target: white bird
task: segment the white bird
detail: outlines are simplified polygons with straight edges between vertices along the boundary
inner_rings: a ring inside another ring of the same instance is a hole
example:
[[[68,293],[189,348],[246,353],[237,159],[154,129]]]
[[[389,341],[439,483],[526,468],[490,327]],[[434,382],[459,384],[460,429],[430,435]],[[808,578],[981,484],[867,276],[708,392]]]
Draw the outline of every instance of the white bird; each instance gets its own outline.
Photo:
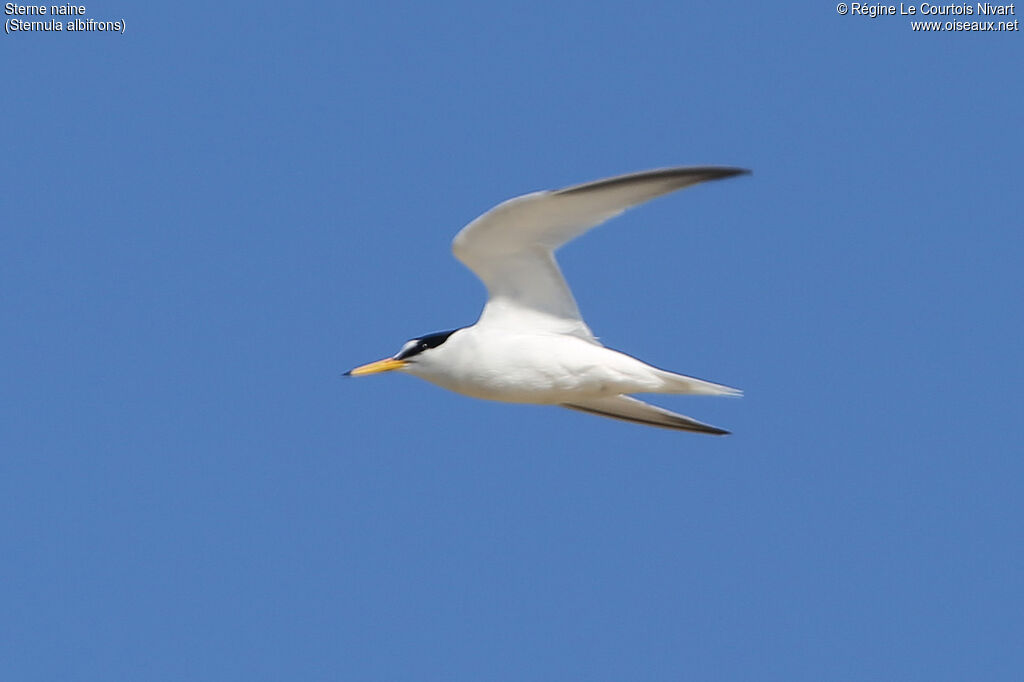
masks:
[[[741,395],[736,389],[664,370],[602,345],[586,325],[554,257],[554,251],[590,229],[642,202],[698,183],[750,172],[743,169],[724,167],[677,167],[634,173],[555,190],[535,192],[507,200],[470,222],[453,240],[453,254],[482,280],[490,295],[477,322],[470,326],[411,339],[392,357],[351,369],[346,375],[359,376],[394,370],[404,371],[448,389],[472,397],[506,402],[556,405],[599,415],[654,426],[721,435],[729,432],[629,397],[634,393]]]

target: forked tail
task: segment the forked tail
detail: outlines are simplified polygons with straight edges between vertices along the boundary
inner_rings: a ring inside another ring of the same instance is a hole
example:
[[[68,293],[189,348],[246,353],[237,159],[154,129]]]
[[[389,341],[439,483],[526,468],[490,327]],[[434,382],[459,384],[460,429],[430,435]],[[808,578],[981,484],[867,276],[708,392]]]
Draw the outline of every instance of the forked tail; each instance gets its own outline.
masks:
[[[744,394],[741,390],[696,378],[674,373],[664,370],[659,370],[659,377],[664,383],[664,388],[658,393],[675,394],[708,395],[740,397]]]

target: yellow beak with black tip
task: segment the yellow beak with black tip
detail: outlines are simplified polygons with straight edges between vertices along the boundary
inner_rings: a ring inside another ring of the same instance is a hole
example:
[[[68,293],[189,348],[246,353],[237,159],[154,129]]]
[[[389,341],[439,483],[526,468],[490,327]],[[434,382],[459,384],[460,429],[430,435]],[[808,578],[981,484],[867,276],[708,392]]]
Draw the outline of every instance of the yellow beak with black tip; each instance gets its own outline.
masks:
[[[400,369],[408,365],[407,361],[390,358],[381,360],[357,367],[345,373],[345,376],[361,376],[385,372]]]

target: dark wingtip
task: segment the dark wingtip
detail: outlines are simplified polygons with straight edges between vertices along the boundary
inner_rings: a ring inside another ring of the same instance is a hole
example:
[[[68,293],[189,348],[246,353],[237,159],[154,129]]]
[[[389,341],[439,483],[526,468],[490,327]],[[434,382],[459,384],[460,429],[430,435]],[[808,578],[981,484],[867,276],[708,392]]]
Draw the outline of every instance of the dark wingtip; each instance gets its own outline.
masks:
[[[712,435],[720,436],[731,435],[730,431],[716,427],[704,424],[699,425],[701,426],[695,427],[691,426],[689,430],[691,430]]]
[[[708,167],[708,173],[711,179],[719,179],[741,175],[752,175],[752,170],[743,168],[733,167]]]
[[[752,175],[752,170],[744,168],[721,166],[708,166],[704,167],[696,167],[692,169],[693,174],[701,176],[698,182],[711,181],[745,175]],[[688,170],[686,169],[679,169],[682,171]]]
[[[619,186],[661,180],[666,181],[677,190],[702,182],[752,173],[749,169],[725,166],[682,166],[656,169],[618,176],[567,187],[553,191],[558,195],[566,195],[577,194]],[[651,196],[657,196],[673,190],[667,188]]]
[[[351,375],[351,370],[350,370],[343,373],[342,376],[346,377],[350,377]]]

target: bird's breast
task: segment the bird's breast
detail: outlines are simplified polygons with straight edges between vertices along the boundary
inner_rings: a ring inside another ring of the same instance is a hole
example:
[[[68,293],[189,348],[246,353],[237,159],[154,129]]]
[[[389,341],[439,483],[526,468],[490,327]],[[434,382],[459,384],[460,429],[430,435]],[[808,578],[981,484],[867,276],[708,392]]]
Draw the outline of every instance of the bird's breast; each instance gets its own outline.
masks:
[[[414,373],[425,379],[450,390],[473,397],[498,401],[543,404],[560,404],[580,396],[612,395],[621,392],[621,375],[610,361],[620,354],[579,338],[555,335],[465,334],[461,339],[454,338],[440,348],[446,352],[436,354],[430,363],[417,367]]]

